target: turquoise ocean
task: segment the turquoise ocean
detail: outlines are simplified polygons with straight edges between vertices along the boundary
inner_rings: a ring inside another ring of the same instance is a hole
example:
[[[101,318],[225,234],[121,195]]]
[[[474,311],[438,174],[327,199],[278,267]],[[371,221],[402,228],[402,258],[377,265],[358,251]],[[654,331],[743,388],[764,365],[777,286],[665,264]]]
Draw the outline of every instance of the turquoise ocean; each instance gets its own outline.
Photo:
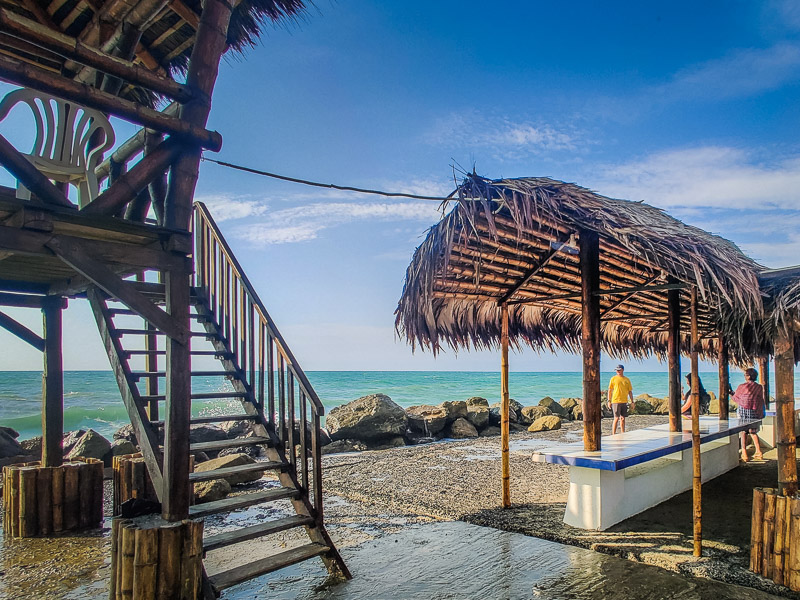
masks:
[[[491,404],[500,400],[500,378],[498,372],[362,371],[311,371],[306,374],[327,410],[368,394],[384,393],[403,407],[421,404],[436,404],[446,401],[464,400],[473,396],[486,397]],[[128,420],[113,374],[109,371],[67,371],[64,378],[65,431],[91,428],[108,437]],[[21,433],[20,440],[41,435],[41,373],[29,371],[0,371],[0,425],[11,427]],[[536,404],[544,395],[556,398],[581,396],[582,376],[580,372],[511,372],[509,384],[511,397],[525,405]],[[668,387],[666,372],[627,372],[634,386],[634,394],[646,393],[656,396],[666,396]],[[238,401],[215,400],[193,403],[193,413],[197,416],[240,412]],[[231,390],[230,385],[223,377],[193,378],[193,391],[200,392]],[[710,392],[719,389],[717,372],[700,373],[703,383]],[[731,382],[734,388],[744,380],[740,371],[731,371]],[[602,373],[602,380],[606,383],[614,373]]]

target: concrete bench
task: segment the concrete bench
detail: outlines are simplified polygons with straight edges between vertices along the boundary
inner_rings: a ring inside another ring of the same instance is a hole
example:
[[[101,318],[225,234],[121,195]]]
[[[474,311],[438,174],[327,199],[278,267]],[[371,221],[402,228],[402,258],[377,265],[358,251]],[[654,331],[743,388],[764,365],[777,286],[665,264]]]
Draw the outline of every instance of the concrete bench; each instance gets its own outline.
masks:
[[[770,409],[766,411],[765,417],[762,421],[762,427],[759,436],[760,440],[772,447],[776,447],[775,430],[775,402],[770,404]],[[795,433],[795,437],[800,437],[800,400],[795,399],[794,421]]]
[[[564,521],[569,525],[585,529],[604,530],[611,526],[658,504],[692,487],[692,454],[691,423],[684,418],[685,431],[673,433],[667,424],[602,437],[602,451],[592,452],[584,451],[582,442],[560,445],[534,452],[533,461],[570,466],[570,487]],[[740,446],[736,435],[759,421],[747,421],[734,418],[721,422],[715,417],[700,417],[702,481],[708,481],[738,466]]]

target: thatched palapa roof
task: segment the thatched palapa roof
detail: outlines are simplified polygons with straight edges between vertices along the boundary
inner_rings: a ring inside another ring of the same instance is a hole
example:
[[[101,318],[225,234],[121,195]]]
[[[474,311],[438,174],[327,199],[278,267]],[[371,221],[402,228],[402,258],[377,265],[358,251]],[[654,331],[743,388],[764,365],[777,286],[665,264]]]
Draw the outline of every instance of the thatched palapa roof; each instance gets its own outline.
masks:
[[[456,207],[431,229],[407,269],[405,286],[396,311],[396,330],[413,345],[437,352],[445,345],[454,349],[495,347],[500,344],[500,301],[507,301],[510,315],[510,344],[538,349],[578,351],[581,346],[581,280],[577,252],[581,231],[597,232],[600,240],[600,277],[603,350],[616,357],[665,356],[667,345],[667,288],[697,286],[700,299],[699,321],[705,355],[713,355],[719,330],[724,329],[733,337],[742,321],[761,315],[763,309],[757,276],[761,268],[729,241],[683,223],[647,204],[609,198],[573,184],[545,178],[490,180],[470,174],[454,194]],[[689,293],[681,291],[683,348],[688,351],[689,319]],[[743,360],[743,345],[733,338],[731,348],[733,360]]]

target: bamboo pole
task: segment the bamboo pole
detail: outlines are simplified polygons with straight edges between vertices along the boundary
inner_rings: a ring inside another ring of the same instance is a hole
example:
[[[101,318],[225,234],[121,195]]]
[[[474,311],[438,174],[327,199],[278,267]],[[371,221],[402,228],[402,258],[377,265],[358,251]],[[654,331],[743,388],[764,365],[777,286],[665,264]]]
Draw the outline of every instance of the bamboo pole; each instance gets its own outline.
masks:
[[[20,535],[20,477],[20,469],[15,467],[10,467],[10,479],[11,513],[11,527],[10,529],[12,537],[19,537]]]
[[[202,560],[203,522],[187,520],[184,524],[184,535],[183,552],[181,566],[181,598],[195,598],[199,596],[202,578]]]
[[[750,558],[749,570],[756,573],[760,573],[763,551],[763,538],[764,508],[765,496],[762,488],[753,488],[753,499],[751,523]]]
[[[134,572],[135,550],[135,539],[136,527],[130,523],[121,525],[121,552],[119,557],[120,567],[119,597],[125,600],[133,600],[133,586]]]
[[[64,530],[64,482],[65,476],[64,466],[53,468],[52,479],[52,509],[53,531],[57,533]]]
[[[63,524],[64,530],[70,531],[78,528],[79,520],[78,510],[79,504],[79,465],[74,463],[63,464],[64,474],[63,518]]]
[[[156,596],[158,600],[171,600],[180,596],[180,565],[183,543],[183,534],[186,527],[181,523],[172,523],[159,529],[159,557],[157,575],[158,582]]]
[[[786,547],[788,518],[790,518],[787,508],[791,508],[787,497],[782,495],[776,497],[775,528],[774,543],[772,560],[773,566],[773,571],[772,576],[775,583],[783,586],[784,578]]]
[[[135,530],[135,545],[133,591],[133,595],[136,600],[155,600],[156,596],[158,565],[158,549],[159,529],[154,527]]]
[[[796,441],[794,429],[794,334],[781,326],[777,333],[774,344],[775,354],[776,405],[775,428],[775,440],[778,451],[778,489],[782,495],[791,496],[798,492],[798,479],[796,457]]]
[[[23,467],[20,471],[20,509],[19,513],[20,529],[20,537],[32,537],[38,534],[38,510],[36,488],[37,490],[37,469],[34,467]]]
[[[100,460],[90,463],[90,469],[93,474],[93,514],[91,524],[99,526],[103,522],[104,510],[104,463]]]
[[[116,600],[118,597],[118,583],[120,570],[119,565],[120,526],[121,520],[118,518],[113,518],[111,522],[111,573],[109,587],[109,600]]]
[[[682,428],[682,420],[680,412],[681,402],[681,385],[680,378],[681,374],[680,355],[680,290],[668,290],[668,362],[669,402],[669,426],[671,432],[680,432]]]
[[[776,490],[771,488],[765,491],[764,514],[764,523],[762,535],[762,560],[760,572],[764,577],[772,578],[773,572],[773,558],[775,535],[775,521],[777,501]]]
[[[719,421],[728,421],[729,417],[729,398],[730,384],[729,361],[729,353],[728,344],[723,334],[720,334],[718,340],[718,361],[719,383],[719,391],[718,395],[719,401]]]
[[[38,511],[39,533],[46,536],[52,532],[53,524],[52,495],[52,475],[54,468],[48,467],[41,467],[37,469],[37,495]]]
[[[790,500],[790,508],[789,535],[788,540],[789,554],[785,571],[784,579],[785,585],[794,591],[800,591],[800,498],[793,496]]]
[[[759,357],[758,361],[759,369],[759,382],[763,388],[765,407],[769,409],[770,388],[769,383],[769,356]]]
[[[690,305],[691,331],[691,369],[692,429],[693,484],[693,554],[696,558],[702,555],[702,490],[701,467],[700,432],[699,423],[699,386],[698,363],[699,339],[697,317],[697,288],[692,286]]]
[[[509,420],[509,411],[510,407],[508,378],[509,374],[508,356],[509,344],[509,323],[508,306],[505,302],[501,307],[501,425],[501,499],[503,508],[509,508],[511,504],[510,491],[509,431],[510,427]]]
[[[94,500],[94,482],[93,471],[89,463],[84,463],[79,465],[78,471],[79,475],[79,483],[78,487],[79,495],[78,503],[79,509],[79,525],[81,529],[88,528],[91,524],[95,511],[93,502]]]
[[[580,233],[579,253],[580,257],[582,325],[581,334],[583,361],[583,432],[584,450],[589,451],[599,451],[601,447],[601,420],[600,349],[601,338],[600,298],[596,293],[599,289],[599,234],[582,229]]]

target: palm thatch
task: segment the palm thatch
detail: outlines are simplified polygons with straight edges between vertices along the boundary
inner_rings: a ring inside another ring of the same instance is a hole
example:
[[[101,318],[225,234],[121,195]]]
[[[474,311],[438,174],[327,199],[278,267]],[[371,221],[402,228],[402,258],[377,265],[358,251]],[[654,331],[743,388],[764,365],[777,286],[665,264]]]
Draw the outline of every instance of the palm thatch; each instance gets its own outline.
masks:
[[[607,198],[579,186],[546,178],[490,180],[472,174],[454,192],[456,207],[431,229],[407,269],[405,286],[396,311],[396,328],[412,345],[438,352],[445,345],[458,349],[498,347],[500,336],[500,301],[508,302],[511,345],[527,345],[539,350],[579,351],[581,343],[580,265],[574,249],[583,231],[597,232],[600,240],[601,311],[603,315],[602,342],[604,351],[615,357],[665,356],[667,348],[667,287],[697,286],[701,300],[699,317],[704,355],[714,356],[719,332],[729,335],[733,360],[743,362],[748,359],[741,335],[742,324],[761,315],[763,309],[757,276],[761,268],[729,241],[683,223],[645,203]],[[688,293],[682,292],[683,351],[689,351]]]
[[[760,285],[765,297],[765,317],[754,329],[749,338],[751,346],[750,350],[753,354],[760,353],[763,357],[774,353],[773,342],[779,330],[788,331],[794,330],[794,344],[795,362],[800,362],[800,303],[800,266],[786,268],[765,270],[760,273],[759,278]]]

